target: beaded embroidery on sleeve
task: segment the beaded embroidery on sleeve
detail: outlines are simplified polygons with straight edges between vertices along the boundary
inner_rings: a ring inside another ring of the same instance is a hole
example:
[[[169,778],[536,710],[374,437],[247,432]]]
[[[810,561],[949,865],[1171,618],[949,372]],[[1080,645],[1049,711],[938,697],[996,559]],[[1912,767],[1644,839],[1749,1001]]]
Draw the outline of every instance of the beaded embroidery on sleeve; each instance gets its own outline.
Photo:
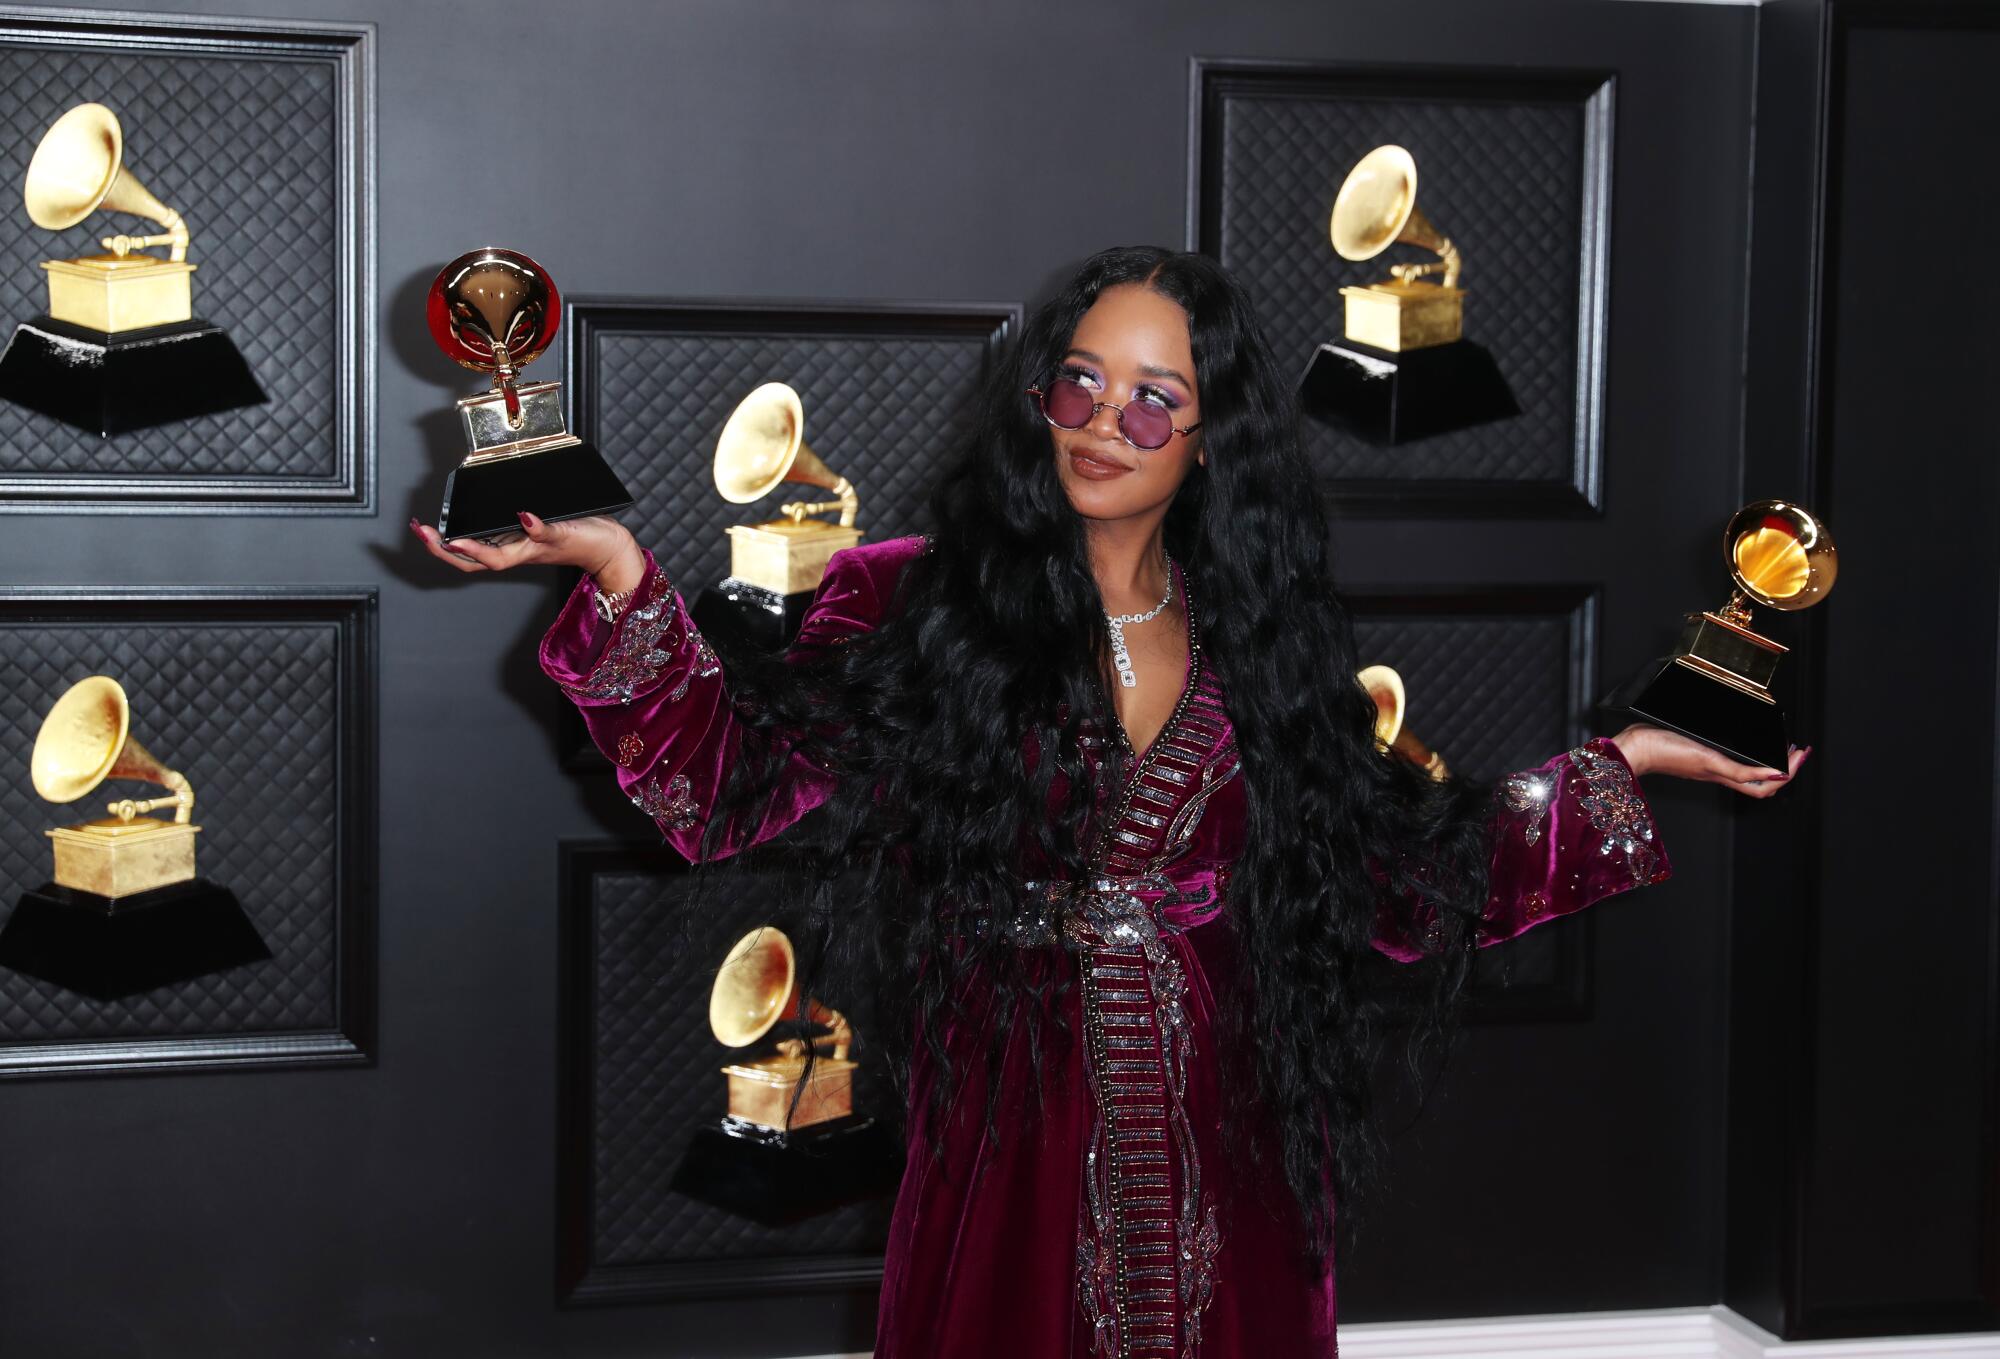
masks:
[[[681,644],[693,644],[694,655],[668,699],[675,702],[685,697],[694,678],[714,678],[722,669],[713,648],[676,605],[676,596],[664,573],[656,572],[651,581],[650,598],[637,601],[620,616],[613,639],[595,668],[581,684],[563,686],[572,697],[629,704],[636,695],[652,687],[676,658],[678,647],[669,634],[677,620],[682,624]]]
[[[1615,756],[1604,753],[1597,740],[1569,752],[1569,759],[1580,784],[1578,803],[1593,827],[1604,837],[1598,851],[1604,855],[1622,854],[1635,883],[1654,881],[1660,859],[1654,848],[1655,826],[1628,766]]]
[[[657,774],[633,790],[630,797],[636,807],[661,825],[664,830],[675,831],[689,829],[701,822],[700,809],[692,795],[691,782],[685,774],[676,774],[669,779],[663,788]]]

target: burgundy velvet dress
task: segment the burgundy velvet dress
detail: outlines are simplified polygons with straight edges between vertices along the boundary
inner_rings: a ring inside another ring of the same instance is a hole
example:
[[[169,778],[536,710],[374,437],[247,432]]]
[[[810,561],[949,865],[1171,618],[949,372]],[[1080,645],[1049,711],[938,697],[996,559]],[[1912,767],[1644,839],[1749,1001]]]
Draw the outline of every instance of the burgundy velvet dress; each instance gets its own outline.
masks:
[[[960,1098],[947,1116],[942,1159],[929,1154],[925,1067],[914,1069],[909,1164],[894,1208],[880,1303],[877,1359],[1111,1359],[1115,1356],[1242,1359],[1333,1355],[1336,1307],[1333,1275],[1300,1264],[1298,1217],[1288,1197],[1223,1140],[1213,1033],[1230,967],[1228,878],[1244,842],[1245,806],[1226,696],[1191,637],[1189,675],[1172,716],[1148,751],[1134,755],[1116,735],[1085,753],[1121,760],[1115,800],[1100,812],[1094,877],[1088,884],[1045,884],[1058,924],[1022,941],[1069,980],[1070,1036],[1047,1035],[1039,1102],[1023,1042],[1011,1040],[1001,1064],[996,1111],[1002,1136],[983,1137],[981,1100]],[[738,736],[720,665],[649,553],[645,578],[615,626],[597,617],[590,579],[581,582],[542,644],[542,666],[576,703],[627,794],[682,854],[697,854],[704,816],[736,753]],[[1615,745],[1599,739],[1499,784],[1493,824],[1492,890],[1480,939],[1490,944],[1670,872],[1648,808]],[[834,556],[796,646],[821,645],[873,627],[921,538],[865,545]],[[752,838],[776,835],[826,796],[826,776],[799,759],[786,799]],[[1375,947],[1396,960],[1417,959],[1424,922],[1382,912]],[[984,1040],[968,1031],[945,1039],[975,1069]]]

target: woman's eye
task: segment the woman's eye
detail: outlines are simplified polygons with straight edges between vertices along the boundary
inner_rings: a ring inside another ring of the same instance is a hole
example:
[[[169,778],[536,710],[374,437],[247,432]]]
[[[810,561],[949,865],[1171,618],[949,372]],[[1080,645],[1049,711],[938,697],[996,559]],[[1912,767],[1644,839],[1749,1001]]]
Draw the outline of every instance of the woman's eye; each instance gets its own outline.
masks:
[[[1102,382],[1098,375],[1087,369],[1066,367],[1059,372],[1059,377],[1071,380],[1093,390],[1102,390]]]
[[[1170,394],[1159,388],[1153,387],[1143,387],[1136,390],[1134,394],[1134,399],[1154,402],[1170,410],[1175,409],[1178,404]]]

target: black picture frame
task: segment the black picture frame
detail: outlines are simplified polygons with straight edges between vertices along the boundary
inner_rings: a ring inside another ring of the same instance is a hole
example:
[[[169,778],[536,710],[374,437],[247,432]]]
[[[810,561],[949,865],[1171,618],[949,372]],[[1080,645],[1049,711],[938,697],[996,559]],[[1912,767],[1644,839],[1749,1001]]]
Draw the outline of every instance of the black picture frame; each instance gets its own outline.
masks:
[[[851,302],[818,300],[658,299],[586,295],[570,300],[563,353],[565,392],[573,433],[602,450],[616,421],[639,416],[607,409],[600,359],[606,338],[679,338],[697,352],[708,339],[718,346],[741,341],[772,341],[811,349],[856,341],[889,345],[960,339],[980,347],[982,372],[1020,329],[1021,309],[1018,303]],[[602,772],[610,764],[591,743],[580,716],[564,702],[556,720],[557,744],[565,769]],[[862,498],[862,525],[873,541],[917,528],[908,522],[885,523],[870,516],[874,449],[863,450],[856,462],[821,445],[819,449],[855,480]],[[692,492],[714,503],[714,523],[744,522],[754,517],[749,507],[724,506],[705,477]],[[663,555],[661,562],[690,602],[710,583]],[[735,396],[746,394],[754,383],[783,374],[745,375]],[[814,412],[811,392],[807,394],[807,442],[813,443]],[[643,504],[623,517],[643,525],[649,514]],[[969,392],[935,394],[939,403],[972,396]],[[710,449],[717,429],[694,436]],[[674,543],[647,543],[671,553]],[[564,580],[563,594],[576,577]],[[940,461],[949,450],[937,449]]]
[[[265,473],[228,469],[133,471],[134,456],[120,457],[120,470],[0,469],[0,512],[126,514],[370,514],[375,510],[377,315],[376,282],[375,25],[367,24],[9,6],[0,9],[0,50],[143,55],[159,80],[172,79],[181,65],[218,57],[330,66],[332,96],[322,113],[333,143],[325,163],[333,204],[327,277],[285,280],[328,326],[331,398],[326,407],[326,471]],[[213,435],[183,422],[116,435],[120,449],[135,448],[162,464],[188,460]],[[160,174],[172,167],[139,164],[135,170],[173,203],[172,187]],[[15,213],[4,218],[7,231],[54,239]],[[197,205],[184,203],[195,231],[193,258],[200,264],[203,220]],[[44,441],[67,436],[35,416]],[[196,314],[202,316],[204,276],[196,275]],[[259,318],[278,344],[275,319]],[[78,91],[80,99],[116,93]],[[0,124],[10,121],[0,96]],[[259,378],[270,393],[273,372]],[[238,332],[239,346],[257,337]]]
[[[1616,78],[1613,72],[1398,64],[1348,64],[1197,58],[1190,65],[1189,164],[1186,231],[1189,247],[1210,254],[1241,275],[1256,266],[1229,259],[1222,228],[1223,140],[1219,132],[1226,105],[1238,99],[1430,104],[1447,101],[1495,106],[1573,105],[1580,113],[1582,141],[1575,169],[1580,207],[1576,228],[1574,412],[1564,475],[1529,479],[1322,475],[1334,512],[1350,516],[1593,517],[1602,513],[1612,174]],[[1451,435],[1474,451],[1493,441],[1507,421]],[[1316,166],[1315,181],[1329,176],[1328,201],[1346,167]],[[1338,335],[1339,298],[1327,297],[1327,333]],[[1297,164],[1281,157],[1269,174],[1300,173]],[[1305,368],[1305,354],[1279,357]],[[1322,223],[1314,229],[1330,257]]]
[[[377,821],[377,592],[371,588],[49,587],[0,591],[0,638],[11,628],[44,624],[123,626],[169,629],[177,624],[250,628],[306,623],[331,628],[335,656],[329,701],[335,725],[329,741],[335,774],[330,933],[334,942],[323,965],[332,1000],[333,1022],[323,1027],[0,1043],[0,1079],[246,1068],[372,1065],[376,1038],[376,904],[379,854]],[[144,728],[147,714],[139,712],[134,728]],[[10,883],[10,893],[35,884]]]
[[[1562,628],[1562,685],[1555,695],[1547,695],[1538,675],[1526,677],[1514,700],[1534,705],[1553,700],[1547,734],[1561,745],[1549,749],[1508,748],[1493,755],[1513,767],[1530,767],[1588,740],[1599,681],[1599,587],[1580,583],[1522,585],[1497,583],[1477,585],[1380,585],[1342,593],[1364,642],[1363,664],[1396,663],[1396,656],[1365,654],[1367,626],[1370,619],[1440,621],[1467,619],[1504,626],[1509,620],[1533,620]],[[1575,917],[1543,922],[1522,936],[1484,949],[1464,1013],[1467,1024],[1486,1025],[1531,1022],[1581,1022],[1591,1017],[1593,1001],[1594,913],[1586,911]],[[1415,690],[1408,695],[1409,723],[1451,762],[1449,744],[1433,740],[1433,733],[1453,726],[1453,700]],[[1381,985],[1393,1008],[1413,1004],[1397,966],[1379,968]],[[1538,981],[1517,981],[1510,976],[1509,959],[1528,948],[1538,951]],[[1496,768],[1459,771],[1491,779],[1511,770]],[[1443,721],[1428,719],[1443,707]],[[1486,684],[1500,682],[1487,674]]]
[[[614,839],[564,839],[558,847],[559,916],[557,1202],[556,1300],[563,1308],[666,1301],[873,1288],[881,1283],[882,1254],[848,1252],[621,1262],[598,1259],[596,1252],[598,1138],[597,1115],[598,908],[596,880],[606,874],[643,874],[669,884],[686,883],[691,869],[678,854],[659,843]]]

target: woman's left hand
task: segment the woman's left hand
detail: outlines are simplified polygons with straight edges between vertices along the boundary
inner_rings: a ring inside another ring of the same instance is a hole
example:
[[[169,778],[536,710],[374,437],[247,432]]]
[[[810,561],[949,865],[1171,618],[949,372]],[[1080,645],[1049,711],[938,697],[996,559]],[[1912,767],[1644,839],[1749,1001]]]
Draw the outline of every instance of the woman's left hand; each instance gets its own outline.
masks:
[[[1612,739],[1636,775],[1659,774],[1719,784],[1752,797],[1768,797],[1786,786],[1810,753],[1811,747],[1790,750],[1788,770],[1782,771],[1738,762],[1712,748],[1676,732],[1645,724],[1633,724]]]

